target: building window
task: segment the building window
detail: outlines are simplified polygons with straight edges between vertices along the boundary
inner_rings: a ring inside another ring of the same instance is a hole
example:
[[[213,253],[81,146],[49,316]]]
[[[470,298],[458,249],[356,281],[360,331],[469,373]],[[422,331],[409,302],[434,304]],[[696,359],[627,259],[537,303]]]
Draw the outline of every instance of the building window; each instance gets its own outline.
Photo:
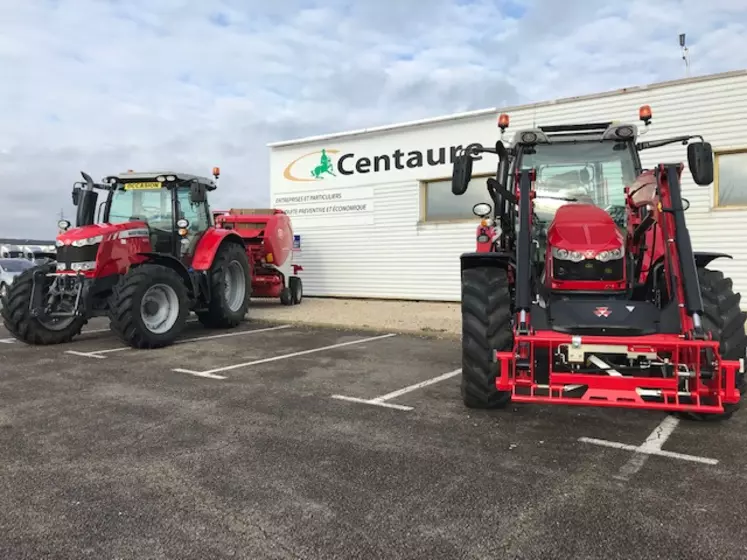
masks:
[[[715,153],[714,161],[715,167],[714,179],[715,207],[747,207],[747,148],[740,150],[728,151]]]
[[[492,204],[486,182],[489,175],[473,176],[465,193],[459,196],[453,194],[451,190],[451,178],[423,182],[422,191],[423,195],[422,220],[428,222],[468,220],[477,220],[477,217],[473,214],[472,209],[475,204],[485,202]]]

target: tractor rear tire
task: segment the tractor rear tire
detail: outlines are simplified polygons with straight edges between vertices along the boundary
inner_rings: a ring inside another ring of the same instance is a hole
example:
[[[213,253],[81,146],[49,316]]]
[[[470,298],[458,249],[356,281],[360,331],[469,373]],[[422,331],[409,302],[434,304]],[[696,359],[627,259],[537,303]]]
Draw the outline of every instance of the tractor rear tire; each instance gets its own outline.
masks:
[[[47,274],[55,271],[56,265],[52,263],[34,267],[21,273],[7,289],[6,293],[0,302],[2,309],[0,310],[5,328],[17,339],[31,345],[55,345],[69,342],[77,335],[81,333],[82,328],[87,322],[86,317],[72,317],[61,320],[60,324],[53,326],[32,316],[29,307],[32,296],[34,272],[40,268]],[[45,277],[48,281],[52,282],[50,277]]]
[[[511,350],[513,343],[511,298],[506,270],[492,267],[480,267],[462,271],[462,297],[461,301],[462,323],[462,359],[461,392],[463,403],[470,408],[490,409],[506,407],[511,401],[511,393],[507,391],[499,391],[494,387],[499,368],[493,357],[495,350],[503,351]]]
[[[747,319],[747,313],[741,311],[740,304],[741,294],[734,292],[732,280],[724,275],[721,271],[699,268],[698,273],[704,309],[702,320],[704,329],[712,331],[713,339],[720,341],[720,351],[722,359],[735,360],[746,357],[747,345],[747,334],[745,330],[745,323]],[[698,421],[718,421],[730,419],[739,408],[741,403],[735,405],[731,404],[724,405],[724,414],[682,412],[677,414],[680,418]],[[744,374],[737,372],[736,384],[743,399],[747,390]]]
[[[181,275],[170,267],[152,263],[147,263],[130,269],[113,288],[109,312],[111,330],[126,344],[134,348],[143,349],[159,348],[171,345],[182,331],[189,314],[189,299],[187,287]],[[150,317],[164,315],[162,325],[156,325]]]
[[[201,311],[196,314],[201,324],[207,328],[232,328],[237,326],[244,320],[249,308],[251,291],[251,274],[248,258],[244,248],[234,243],[227,243],[220,248],[212,264],[209,277],[211,298],[207,311]]]

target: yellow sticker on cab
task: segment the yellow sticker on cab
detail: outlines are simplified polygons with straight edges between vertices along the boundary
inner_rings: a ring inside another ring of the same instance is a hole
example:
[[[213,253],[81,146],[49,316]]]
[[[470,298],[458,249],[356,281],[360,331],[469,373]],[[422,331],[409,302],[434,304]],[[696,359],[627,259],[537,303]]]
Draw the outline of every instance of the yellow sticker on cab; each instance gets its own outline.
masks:
[[[133,182],[124,184],[124,190],[156,190],[162,188],[162,182]]]

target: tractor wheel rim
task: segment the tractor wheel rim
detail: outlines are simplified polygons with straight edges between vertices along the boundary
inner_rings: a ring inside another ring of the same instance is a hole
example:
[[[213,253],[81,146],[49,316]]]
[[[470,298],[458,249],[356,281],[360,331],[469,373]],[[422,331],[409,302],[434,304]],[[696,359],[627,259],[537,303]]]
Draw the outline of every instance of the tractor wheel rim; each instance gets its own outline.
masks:
[[[162,334],[170,330],[174,325],[179,317],[180,311],[179,299],[174,289],[168,285],[162,284],[157,284],[148,288],[141,301],[140,312],[142,320],[146,328],[151,332],[155,334]]]
[[[224,295],[227,307],[233,312],[239,310],[244,302],[246,290],[246,278],[242,267],[238,261],[232,261],[228,266],[225,273],[225,286]]]

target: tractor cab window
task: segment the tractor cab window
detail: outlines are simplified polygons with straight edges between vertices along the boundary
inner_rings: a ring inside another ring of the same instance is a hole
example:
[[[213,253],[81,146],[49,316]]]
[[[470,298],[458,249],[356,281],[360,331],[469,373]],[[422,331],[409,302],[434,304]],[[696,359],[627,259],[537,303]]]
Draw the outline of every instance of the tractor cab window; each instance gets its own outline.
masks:
[[[124,223],[137,220],[146,221],[151,229],[167,231],[172,231],[174,226],[171,196],[169,190],[163,188],[154,190],[139,189],[127,190],[119,189],[113,192],[109,214],[109,223]]]
[[[538,219],[546,224],[550,222],[559,207],[574,202],[594,204],[608,211],[615,220],[618,216],[620,207],[624,204],[624,187],[635,180],[635,164],[632,152],[624,143],[615,142],[559,143],[554,144],[539,144],[534,147],[534,153],[524,153],[521,162],[521,169],[535,168],[537,172],[535,210]]]
[[[180,187],[177,191],[177,195],[180,215],[177,219],[186,218],[189,222],[189,227],[190,235],[204,232],[209,226],[207,208],[205,203],[192,203],[190,200],[190,191],[189,187]]]

